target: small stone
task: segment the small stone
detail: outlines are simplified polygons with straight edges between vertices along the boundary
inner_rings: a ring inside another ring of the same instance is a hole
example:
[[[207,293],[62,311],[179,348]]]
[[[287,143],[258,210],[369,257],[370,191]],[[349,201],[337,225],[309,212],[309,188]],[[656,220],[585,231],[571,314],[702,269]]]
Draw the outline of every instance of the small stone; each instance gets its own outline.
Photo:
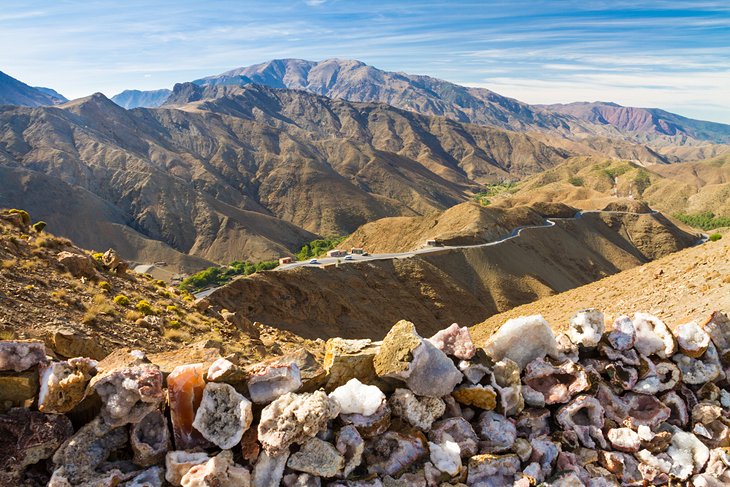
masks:
[[[162,487],[164,483],[164,475],[165,473],[163,468],[158,466],[153,466],[146,469],[136,475],[130,480],[121,485],[124,487]]]
[[[551,414],[549,410],[544,408],[531,408],[523,411],[516,419],[516,426],[519,436],[532,440],[536,438],[550,434],[550,424]]]
[[[603,313],[595,309],[586,309],[578,312],[571,318],[569,326],[566,333],[572,342],[587,348],[592,348],[597,346],[604,332],[604,317]]]
[[[10,372],[0,373],[0,412],[5,412],[14,407],[30,407],[39,391],[38,374],[34,371],[28,371],[24,372]]]
[[[281,364],[277,363],[268,366],[253,373],[248,383],[248,388],[252,401],[257,404],[266,404],[287,393],[296,391],[302,385],[300,373],[298,366],[294,363]]]
[[[424,431],[428,431],[435,420],[444,414],[446,406],[442,399],[433,397],[418,397],[411,391],[407,389],[397,389],[392,395],[388,402],[393,415],[400,417],[411,425]]]
[[[373,359],[380,349],[380,343],[368,339],[356,340],[351,340],[339,338],[334,338],[326,341],[323,365],[327,375],[325,390],[330,391],[347,383],[350,379],[355,378],[366,384],[375,384],[379,380],[374,368]]]
[[[489,338],[485,347],[486,353],[496,361],[506,358],[515,361],[522,370],[530,362],[538,358],[542,358],[548,355],[555,356],[557,352],[557,343],[549,325],[539,314],[534,316],[522,317],[508,320],[496,333]]]
[[[676,352],[676,344],[673,335],[663,321],[647,313],[635,313],[633,321],[636,334],[635,342],[634,346],[640,354],[648,357],[655,354],[661,358],[669,358]]]
[[[337,400],[340,405],[341,414],[359,414],[365,416],[373,415],[385,401],[385,396],[381,390],[377,387],[362,384],[356,377],[349,380],[346,384],[339,387],[329,394],[329,398]]]
[[[105,358],[108,354],[107,346],[101,343],[98,337],[88,335],[82,331],[73,329],[66,326],[59,326],[49,330],[50,340],[50,346],[58,356],[69,358],[82,357],[87,357],[98,360]]]
[[[313,436],[326,427],[328,421],[338,416],[339,412],[339,403],[329,398],[322,390],[311,393],[298,394],[292,393],[287,393],[268,405],[262,412],[260,422],[258,426],[259,440],[266,451],[271,455],[276,455],[286,450],[293,443],[300,443]]]
[[[84,397],[88,383],[96,372],[97,361],[85,358],[74,358],[63,362],[52,362],[41,368],[40,376],[41,386],[38,401],[38,408],[41,412],[62,414],[71,411]]]
[[[341,478],[347,478],[354,469],[359,466],[362,461],[362,457],[364,450],[364,441],[356,428],[352,424],[341,428],[337,434],[336,447],[339,453],[343,456],[345,463],[340,474]]]
[[[205,383],[203,377],[204,365],[201,363],[177,366],[173,369],[167,379],[170,410],[175,446],[181,450],[194,448],[198,446],[204,447],[210,444],[201,433],[194,428],[193,423],[198,408],[202,399]]]
[[[431,461],[438,470],[447,474],[452,477],[458,475],[462,466],[460,448],[458,444],[452,441],[445,441],[440,444],[429,442],[430,457]]]
[[[364,457],[368,472],[383,475],[398,476],[408,468],[427,456],[427,442],[422,434],[410,435],[391,431],[387,432],[370,440],[366,444]]]
[[[456,367],[451,359],[427,340],[423,340],[422,345],[414,350],[410,372],[405,381],[409,389],[418,395],[438,398],[450,394],[456,385],[462,381],[463,376]]]
[[[235,364],[226,358],[220,357],[213,362],[208,369],[206,376],[207,381],[212,382],[221,382],[231,384],[237,384],[245,382],[249,377],[249,373],[242,367]]]
[[[321,487],[321,479],[317,477],[305,473],[299,474],[291,473],[284,477],[282,485],[286,487]],[[351,482],[347,482],[348,487]]]
[[[466,483],[470,487],[499,487],[512,485],[516,475],[519,471],[520,467],[520,461],[518,456],[513,454],[501,455],[484,454],[471,457],[468,464],[468,474]]]
[[[710,335],[712,341],[716,348],[720,358],[726,364],[730,363],[730,318],[724,312],[715,311],[711,315],[701,327]]]
[[[12,371],[19,372],[27,370],[40,364],[46,361],[45,346],[42,342],[30,341],[0,341],[0,371]]]
[[[181,481],[183,477],[192,467],[197,465],[206,464],[210,458],[207,453],[201,452],[172,451],[167,453],[165,460],[166,471],[165,478],[170,484],[177,486],[181,485]]]
[[[287,451],[280,455],[274,456],[269,455],[264,449],[260,453],[253,470],[253,483],[254,487],[277,487],[280,485],[289,455],[289,452]]]
[[[207,439],[222,449],[230,449],[240,443],[244,432],[249,428],[253,419],[252,406],[251,402],[235,390],[231,385],[223,383],[208,383],[205,387],[201,401],[196,413],[192,426]]]
[[[680,352],[692,358],[698,358],[704,354],[708,347],[711,340],[709,334],[694,321],[689,323],[678,326],[675,330],[675,334]]]
[[[490,368],[483,364],[470,361],[463,360],[458,363],[458,368],[469,382],[473,384],[478,384],[487,374],[491,372]]]
[[[344,458],[333,445],[317,438],[311,438],[304,443],[299,451],[290,456],[287,465],[291,469],[307,473],[315,476],[328,478],[333,477],[344,468]]]
[[[84,254],[74,253],[66,251],[62,251],[57,254],[57,261],[73,276],[77,278],[97,279],[100,275],[96,269],[90,256]]]
[[[498,398],[497,411],[507,416],[512,416],[520,413],[523,409],[525,405],[525,399],[523,396],[523,391],[522,382],[520,376],[521,369],[517,363],[509,359],[504,359],[495,363],[493,367],[491,385],[495,388],[498,393]]]
[[[467,327],[460,327],[455,323],[447,328],[439,331],[432,337],[429,340],[434,346],[446,354],[456,357],[457,359],[468,360],[474,356],[476,350]]]
[[[381,434],[387,430],[391,423],[391,409],[385,402],[373,415],[367,416],[356,414],[340,415],[340,420],[345,424],[350,424],[357,428],[362,437],[367,439]]]
[[[631,389],[635,392],[652,395],[675,388],[681,379],[681,374],[679,368],[673,363],[666,361],[659,362],[655,365],[646,358],[646,363],[651,364],[650,369]]]
[[[616,450],[631,453],[639,451],[641,445],[641,441],[639,435],[629,428],[613,428],[608,431],[607,436],[611,444]]]
[[[667,451],[668,455],[672,458],[672,467],[670,473],[674,476],[682,480],[688,479],[691,475],[696,474],[702,471],[709,459],[710,453],[708,447],[703,444],[694,434],[677,430],[673,433],[671,443]]]
[[[675,354],[672,359],[680,370],[682,375],[682,380],[685,384],[698,385],[714,381],[724,373],[715,345],[710,344],[706,351],[701,357],[696,359],[683,354]]]
[[[493,411],[486,411],[480,415],[477,427],[477,432],[482,441],[480,443],[481,450],[486,453],[496,453],[505,451],[510,449],[514,443],[517,436],[516,426],[513,422],[504,416]]]
[[[529,387],[543,396],[542,402],[549,405],[567,402],[576,394],[587,390],[590,386],[590,382],[586,373],[583,368],[571,361],[567,361],[557,366],[553,365],[542,358],[538,358],[527,365],[524,371],[523,388]]]
[[[224,450],[214,457],[209,459],[206,463],[193,466],[183,476],[181,480],[182,487],[250,487],[251,483],[250,472],[245,468],[234,463],[231,450]]]
[[[610,346],[615,349],[621,351],[625,351],[629,350],[634,346],[636,335],[635,327],[632,320],[627,315],[620,315],[614,322],[611,330],[607,335],[607,340]]]
[[[154,410],[143,418],[139,423],[133,425],[130,435],[135,464],[145,467],[155,465],[162,462],[171,446],[170,438],[166,416],[162,414],[159,410]]]
[[[604,410],[599,401],[594,397],[583,395],[576,398],[568,404],[559,410],[556,416],[558,423],[566,430],[575,432],[583,445],[589,448],[596,448],[596,441],[601,448],[605,448],[606,444],[601,430],[604,423]]]
[[[490,386],[479,385],[466,385],[457,387],[451,394],[459,403],[469,406],[473,406],[485,410],[491,410],[495,409],[497,401],[497,392]]]
[[[104,406],[101,412],[102,417],[111,426],[120,426],[126,424],[138,422],[153,410],[157,408],[164,398],[162,387],[162,375],[158,367],[148,364],[111,370],[100,373],[92,379],[89,388],[95,391],[101,399]]]
[[[57,449],[73,434],[73,428],[69,419],[62,415],[49,415],[18,408],[0,416],[0,472],[0,485],[7,486],[16,486],[25,485],[24,479],[25,469],[52,456]]]
[[[373,360],[374,369],[378,376],[405,379],[409,374],[414,351],[421,346],[422,338],[418,335],[414,324],[405,320],[401,320],[393,326],[385,337],[379,350]]]
[[[435,443],[442,443],[446,441],[454,441],[459,445],[460,451],[462,456],[467,458],[477,454],[478,450],[478,437],[470,423],[462,417],[455,417],[440,421],[434,424],[429,434],[429,439]]]

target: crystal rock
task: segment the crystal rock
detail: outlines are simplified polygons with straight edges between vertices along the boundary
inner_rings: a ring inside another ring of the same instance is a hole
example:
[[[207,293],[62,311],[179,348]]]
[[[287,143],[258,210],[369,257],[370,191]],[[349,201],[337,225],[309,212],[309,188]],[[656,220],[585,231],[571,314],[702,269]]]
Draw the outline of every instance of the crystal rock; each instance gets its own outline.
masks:
[[[225,358],[222,357],[215,360],[208,369],[206,376],[207,381],[214,382],[221,382],[237,384],[244,382],[248,379],[249,373],[242,367]]]
[[[609,441],[614,448],[614,449],[625,452],[632,453],[639,451],[641,445],[641,441],[638,434],[629,428],[613,428],[608,431],[607,436]]]
[[[340,420],[347,425],[354,425],[363,438],[371,438],[385,432],[391,424],[391,410],[387,403],[383,403],[377,411],[373,415],[367,416],[356,414],[340,415]]]
[[[339,405],[336,400],[329,399],[323,391],[315,391],[317,392],[300,394],[288,393],[278,398],[263,409],[258,427],[259,439],[264,449],[271,455],[276,455],[286,450],[293,443],[300,443],[313,436],[326,427],[328,421],[338,416],[339,412]]]
[[[504,416],[493,411],[486,411],[480,415],[477,426],[477,432],[482,441],[480,443],[481,450],[486,453],[495,453],[504,451],[510,449],[514,443],[517,435],[516,427],[514,423]]]
[[[676,352],[676,344],[673,335],[664,322],[650,314],[644,313],[635,313],[633,321],[636,335],[634,346],[639,353],[648,357],[655,354],[662,358],[669,358]]]
[[[497,392],[490,386],[484,386],[480,384],[474,385],[468,384],[470,385],[463,385],[458,387],[452,392],[452,396],[460,403],[464,405],[476,407],[485,410],[494,410],[497,404]]]
[[[678,326],[675,330],[675,334],[680,352],[692,358],[698,358],[704,354],[708,347],[711,340],[709,334],[694,321],[689,323]]]
[[[453,477],[457,475],[460,471],[462,466],[460,448],[458,444],[452,441],[445,441],[440,444],[429,442],[430,457],[431,461],[437,469]]]
[[[207,439],[222,449],[230,449],[240,443],[244,432],[249,428],[253,420],[252,403],[227,383],[210,383],[206,385],[198,408],[192,426]]]
[[[455,323],[447,328],[439,331],[433,336],[429,340],[434,346],[448,355],[454,356],[458,359],[467,360],[472,358],[476,351],[475,347],[467,327],[460,327]]]
[[[181,480],[182,487],[250,487],[251,483],[250,472],[246,468],[234,463],[231,450],[224,450],[214,457],[209,459],[206,463],[193,466],[183,476]]]
[[[439,421],[434,424],[429,434],[429,439],[435,443],[443,443],[446,441],[453,441],[458,444],[462,456],[467,458],[477,454],[478,450],[478,437],[470,423],[460,416]]]
[[[321,487],[321,478],[305,473],[299,474],[291,473],[284,477],[282,485],[285,487]],[[348,481],[347,483],[348,487],[350,484]]]
[[[123,487],[162,487],[164,483],[164,469],[159,466],[153,466],[146,469],[136,475],[130,480],[121,485]]]
[[[418,335],[414,324],[405,320],[401,320],[393,326],[383,340],[382,344],[378,352],[373,359],[374,369],[378,376],[404,379],[409,375],[414,351],[422,345],[422,338]]]
[[[551,414],[548,409],[540,408],[531,408],[525,410],[516,417],[516,427],[519,436],[531,440],[538,437],[550,434],[550,422]]]
[[[372,439],[367,442],[364,455],[365,463],[369,472],[384,475],[398,476],[405,470],[427,456],[427,442],[422,434],[411,435],[390,431]]]
[[[41,384],[38,402],[38,408],[41,412],[62,414],[71,411],[83,398],[88,384],[95,372],[97,361],[85,358],[73,358],[63,362],[52,362],[41,368],[40,379]]]
[[[678,430],[673,433],[670,446],[667,451],[668,455],[672,458],[672,463],[671,474],[679,479],[684,480],[688,478],[693,474],[699,473],[705,466],[709,459],[710,451],[694,434]]]
[[[45,346],[42,342],[30,341],[0,341],[0,371],[7,371],[11,370],[17,372],[27,370],[46,361]]]
[[[315,476],[328,478],[333,477],[344,468],[345,461],[344,458],[332,444],[315,437],[308,440],[303,444],[300,450],[290,456],[287,462],[287,467],[291,469],[310,474]]]
[[[325,390],[330,391],[344,384],[352,378],[356,378],[365,384],[375,384],[379,380],[374,368],[373,359],[380,349],[380,344],[367,339],[353,340],[355,339],[332,338],[325,343],[325,355],[323,361],[323,366],[327,376]]]
[[[165,464],[166,468],[165,477],[170,484],[177,486],[181,485],[181,481],[184,475],[194,466],[207,463],[210,458],[207,453],[201,452],[173,451],[169,451],[165,458]]]
[[[517,455],[512,454],[502,455],[482,454],[471,457],[468,463],[468,474],[466,484],[470,487],[501,487],[513,484],[515,477],[520,468],[520,461]]]
[[[700,358],[695,358],[682,354],[676,354],[671,359],[676,363],[682,374],[682,380],[685,384],[696,385],[714,381],[724,374],[719,358],[716,347],[711,344]]]
[[[203,363],[177,366],[172,371],[167,379],[170,408],[175,447],[180,450],[191,449],[199,446],[204,447],[209,444],[202,434],[193,427],[196,411],[200,404],[205,387],[205,382],[203,378],[204,368]]]
[[[494,364],[492,373],[491,384],[498,392],[498,399],[497,410],[506,416],[512,416],[518,414],[523,410],[525,403],[525,399],[522,392],[522,384],[520,376],[521,369],[517,363],[509,359],[505,359],[499,361]]]
[[[280,485],[289,455],[288,451],[276,456],[270,456],[265,450],[261,450],[253,470],[253,483],[254,487],[277,487]]]
[[[381,390],[376,386],[362,384],[356,377],[349,380],[346,384],[339,387],[329,394],[329,398],[337,400],[340,405],[341,410],[341,414],[359,414],[365,416],[373,415],[385,401],[385,396]]]
[[[539,315],[509,319],[497,332],[489,338],[485,347],[486,353],[496,361],[508,358],[518,364],[521,370],[530,362],[547,355],[556,356],[557,352],[557,343],[554,335],[548,323]]]
[[[631,349],[634,345],[636,337],[636,331],[633,322],[630,317],[621,314],[614,322],[611,331],[608,332],[607,337],[608,344],[613,348],[620,351],[626,351]]]
[[[730,363],[730,317],[726,314],[715,310],[703,325],[703,329],[710,335],[711,339],[724,363]]]
[[[605,448],[606,443],[601,430],[604,423],[604,409],[596,398],[584,395],[576,398],[568,404],[560,408],[556,416],[557,420],[564,429],[568,431],[574,431],[583,445],[589,448],[595,448],[597,441],[600,447]]]
[[[352,424],[341,428],[338,433],[335,445],[338,451],[343,457],[345,461],[340,477],[344,478],[348,477],[353,470],[360,465],[362,461],[362,457],[364,450],[364,441],[356,428]]]
[[[158,368],[150,364],[136,366],[110,370],[94,377],[90,386],[101,398],[103,405],[101,415],[110,426],[119,426],[130,423],[136,423],[152,411],[157,408],[164,398],[162,387],[162,374]]]
[[[154,410],[143,418],[140,422],[132,426],[130,434],[131,444],[134,455],[134,460],[135,464],[146,467],[161,463],[171,446],[170,438],[166,416],[162,414],[159,410]]]
[[[451,359],[427,340],[423,340],[421,345],[414,350],[410,371],[405,381],[408,388],[418,395],[437,398],[447,395],[452,392],[455,386],[462,381],[463,377]]]
[[[595,309],[587,309],[579,311],[571,318],[569,326],[566,332],[571,341],[577,345],[581,345],[587,348],[596,347],[601,339],[605,326],[603,313]]]
[[[296,391],[302,385],[300,373],[298,366],[294,362],[283,364],[277,363],[269,365],[262,369],[254,372],[254,375],[249,379],[248,386],[249,393],[253,402],[257,404],[266,404],[287,393]]]
[[[542,395],[544,404],[549,404],[565,403],[578,393],[587,390],[590,386],[590,382],[584,369],[572,361],[567,361],[559,365],[553,365],[542,358],[538,358],[527,365],[524,371],[524,376],[523,380],[525,387],[529,387]]]
[[[435,420],[444,414],[446,406],[442,399],[434,397],[418,397],[411,391],[407,389],[397,389],[392,395],[388,402],[393,415],[400,417],[411,425],[424,431],[428,431]]]

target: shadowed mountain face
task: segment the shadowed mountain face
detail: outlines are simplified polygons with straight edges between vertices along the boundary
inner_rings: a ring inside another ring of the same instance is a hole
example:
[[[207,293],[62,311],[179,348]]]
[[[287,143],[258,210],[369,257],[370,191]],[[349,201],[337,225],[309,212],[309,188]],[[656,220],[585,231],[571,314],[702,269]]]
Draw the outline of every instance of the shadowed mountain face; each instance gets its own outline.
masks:
[[[123,256],[137,261],[170,260],[182,262],[182,257],[171,258],[171,251],[214,262],[226,262],[236,259],[267,259],[292,252],[318,236],[350,233],[364,223],[387,216],[413,216],[437,212],[466,200],[482,183],[533,174],[557,164],[575,153],[527,135],[419,115],[380,104],[351,103],[291,90],[275,90],[259,86],[237,87],[204,87],[188,84],[177,86],[165,108],[125,110],[99,94],[52,108],[1,107],[0,112],[0,165],[14,176],[0,179],[0,193],[9,194],[3,186],[22,180],[26,189],[4,199],[2,205],[26,207],[37,218],[50,220],[60,207],[75,208],[74,214],[97,222],[89,226],[77,223],[51,229],[99,248],[118,245],[120,234],[124,236]],[[51,187],[57,198],[30,198],[28,192]],[[94,232],[93,240],[83,233]]]
[[[34,88],[0,71],[0,105],[32,106],[32,107],[53,105],[67,101],[63,96],[51,89],[47,88]]]
[[[141,107],[145,107],[148,108],[161,106],[169,96],[172,90],[167,89],[161,89],[159,90],[144,91],[136,90],[126,90],[112,97],[111,100],[120,106],[129,109]]]

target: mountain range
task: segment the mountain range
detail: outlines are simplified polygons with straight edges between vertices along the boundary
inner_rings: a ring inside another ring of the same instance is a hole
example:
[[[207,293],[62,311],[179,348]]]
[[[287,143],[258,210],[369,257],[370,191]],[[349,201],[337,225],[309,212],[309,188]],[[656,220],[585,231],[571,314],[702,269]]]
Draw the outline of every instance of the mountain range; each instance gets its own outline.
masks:
[[[0,71],[0,105],[39,106],[47,106],[67,102],[68,100],[53,89],[40,87],[32,87]]]

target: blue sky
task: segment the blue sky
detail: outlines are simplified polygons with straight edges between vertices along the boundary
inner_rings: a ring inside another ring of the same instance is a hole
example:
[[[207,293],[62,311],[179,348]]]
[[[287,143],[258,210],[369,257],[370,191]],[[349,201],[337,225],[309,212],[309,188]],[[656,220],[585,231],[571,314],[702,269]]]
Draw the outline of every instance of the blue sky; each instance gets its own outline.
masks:
[[[480,86],[532,103],[606,100],[628,105],[658,107],[692,117],[730,123],[730,1],[562,1],[522,0],[470,2],[404,0],[388,2],[367,0],[195,1],[3,0],[0,16],[0,70],[33,85],[49,86],[72,98],[100,91],[110,96],[126,88],[153,89],[276,58],[299,58],[318,60],[334,57],[358,59],[382,69],[430,75],[465,85]]]

